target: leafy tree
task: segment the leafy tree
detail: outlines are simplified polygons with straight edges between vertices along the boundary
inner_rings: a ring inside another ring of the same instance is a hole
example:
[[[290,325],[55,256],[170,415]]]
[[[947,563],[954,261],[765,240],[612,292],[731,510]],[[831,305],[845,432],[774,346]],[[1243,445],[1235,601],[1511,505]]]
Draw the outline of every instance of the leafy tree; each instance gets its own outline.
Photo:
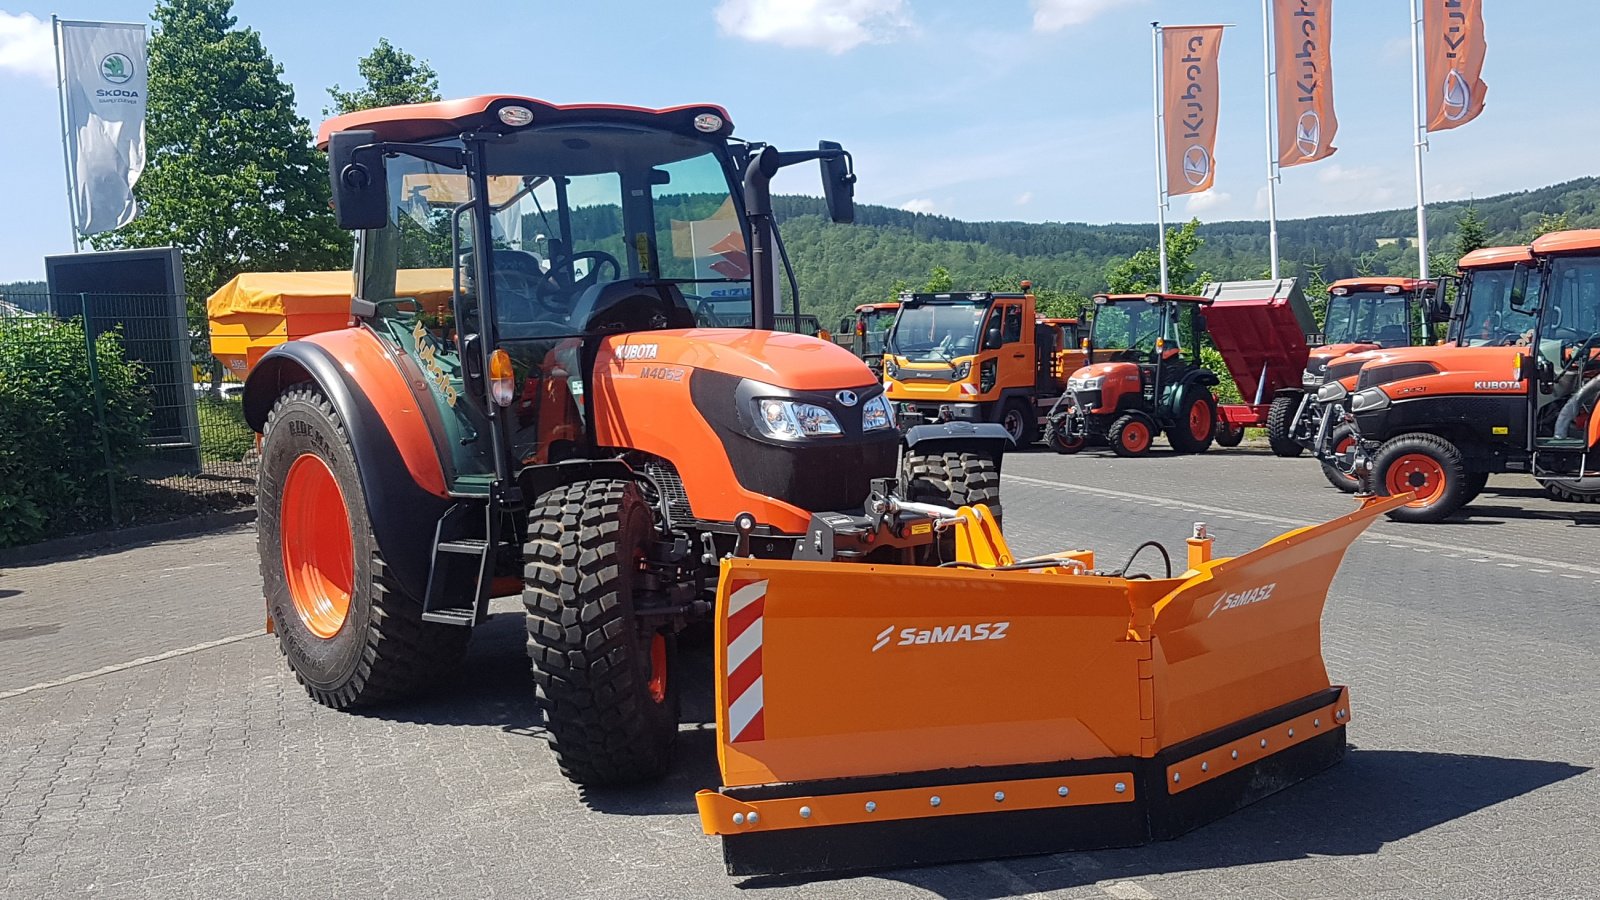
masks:
[[[1458,218],[1454,246],[1456,260],[1475,250],[1489,246],[1487,229],[1479,215],[1475,206],[1469,206]]]
[[[351,91],[345,91],[337,84],[327,90],[334,105],[323,112],[329,116],[378,107],[436,101],[441,100],[437,73],[427,62],[391,45],[387,39],[381,37],[376,47],[358,62],[357,69],[365,83],[364,87]]]
[[[313,147],[309,124],[294,111],[294,93],[253,29],[237,27],[230,0],[158,0],[152,16],[156,26],[149,45],[147,132],[147,166],[134,191],[141,208],[139,217],[119,230],[96,236],[92,243],[100,249],[173,245],[182,248],[193,315],[203,316],[198,302],[242,271],[336,269],[348,265],[350,241],[332,219],[324,159]]]
[[[954,281],[950,272],[944,265],[938,265],[932,269],[929,276],[922,289],[925,293],[942,293],[954,290]]]
[[[1566,212],[1560,213],[1541,213],[1533,229],[1532,238],[1537,238],[1549,233],[1568,230],[1572,227],[1569,223],[1569,218]]]
[[[1212,279],[1209,273],[1196,274],[1196,268],[1191,258],[1204,242],[1198,235],[1199,219],[1192,219],[1179,228],[1167,228],[1168,281],[1171,294],[1198,294],[1205,284]],[[1107,289],[1109,293],[1118,294],[1156,291],[1160,289],[1160,257],[1158,248],[1145,247],[1127,258],[1108,267],[1106,273]]]

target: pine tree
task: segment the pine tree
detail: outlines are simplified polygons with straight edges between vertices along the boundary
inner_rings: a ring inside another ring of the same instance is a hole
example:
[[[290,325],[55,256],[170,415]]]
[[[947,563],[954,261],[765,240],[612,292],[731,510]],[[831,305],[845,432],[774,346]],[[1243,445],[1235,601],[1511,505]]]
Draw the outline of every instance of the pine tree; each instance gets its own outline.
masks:
[[[1458,218],[1454,249],[1457,260],[1475,250],[1488,246],[1488,237],[1487,228],[1479,216],[1476,206],[1469,205]]]
[[[339,269],[348,266],[351,241],[337,226],[330,210],[325,158],[313,147],[309,124],[294,111],[294,93],[253,29],[237,27],[230,0],[159,0],[151,16],[156,25],[149,47],[149,92],[147,114],[147,166],[134,191],[140,205],[140,216],[121,229],[97,236],[93,242],[99,249],[175,245],[183,250],[186,284],[197,314],[199,301],[242,271]]]
[[[333,107],[323,110],[326,115],[337,115],[355,111],[393,105],[421,103],[441,100],[437,74],[428,63],[390,44],[387,39],[381,38],[376,47],[358,62],[357,70],[365,83],[365,87],[352,91],[343,91],[337,84],[327,90],[334,103]]]

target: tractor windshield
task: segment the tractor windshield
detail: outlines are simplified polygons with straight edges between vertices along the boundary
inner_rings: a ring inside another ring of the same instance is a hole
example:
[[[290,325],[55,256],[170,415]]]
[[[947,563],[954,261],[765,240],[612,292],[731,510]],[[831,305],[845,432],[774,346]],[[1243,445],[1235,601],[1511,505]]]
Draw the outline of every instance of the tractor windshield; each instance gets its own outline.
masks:
[[[948,362],[960,357],[973,355],[978,351],[980,334],[989,308],[988,301],[966,301],[921,303],[902,307],[888,340],[888,349],[913,362]]]
[[[881,356],[884,351],[885,340],[899,310],[895,307],[865,307],[858,313],[857,326],[858,334],[862,337],[863,354],[867,356]]]
[[[1324,324],[1324,339],[1327,344],[1370,343],[1385,348],[1405,347],[1411,344],[1412,295],[1404,293],[1387,293],[1383,291],[1353,291],[1329,297]]]
[[[1516,343],[1535,326],[1533,316],[1511,309],[1512,291],[1515,280],[1515,269],[1474,269],[1468,274],[1464,308],[1461,313],[1461,328],[1459,341],[1462,346],[1508,345]],[[1539,287],[1537,279],[1529,279],[1527,285],[1530,301],[1535,301]]]
[[[1181,348],[1182,342],[1177,325],[1166,304],[1153,304],[1141,299],[1128,301],[1114,301],[1097,305],[1091,333],[1092,346],[1096,350],[1125,355],[1128,359],[1149,357],[1154,351],[1157,338],[1165,338],[1167,348]]]

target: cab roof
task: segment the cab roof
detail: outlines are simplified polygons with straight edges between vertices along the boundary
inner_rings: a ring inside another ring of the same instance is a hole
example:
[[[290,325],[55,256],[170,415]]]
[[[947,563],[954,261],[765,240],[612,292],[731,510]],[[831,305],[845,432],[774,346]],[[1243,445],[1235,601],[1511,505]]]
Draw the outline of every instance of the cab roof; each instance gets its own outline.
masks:
[[[853,312],[858,313],[873,311],[893,311],[899,309],[900,302],[878,302],[858,305]]]
[[[325,120],[318,130],[317,147],[325,149],[332,133],[345,130],[373,130],[381,141],[418,142],[450,137],[474,130],[506,131],[509,127],[500,121],[500,109],[517,106],[532,111],[532,125],[582,121],[600,121],[641,125],[688,133],[727,136],[734,128],[724,107],[708,104],[685,105],[658,109],[615,104],[584,104],[560,105],[533,98],[510,95],[484,95],[461,99],[385,107],[348,113]],[[721,128],[711,132],[698,132],[694,120],[703,113],[721,118]]]
[[[1533,253],[1540,255],[1592,252],[1600,251],[1600,229],[1579,229],[1546,234],[1534,240],[1531,248]]]
[[[1093,302],[1097,304],[1112,302],[1139,301],[1167,301],[1208,305],[1213,302],[1211,298],[1190,295],[1168,294],[1153,292],[1144,293],[1110,294],[1101,293],[1093,296]]]
[[[1081,324],[1080,319],[1076,317],[1042,317],[1037,320],[1044,325],[1076,325]]]
[[[1413,278],[1368,276],[1370,277],[1358,277],[1338,280],[1328,285],[1330,291],[1337,288],[1342,288],[1352,291],[1380,291],[1390,287],[1397,287],[1407,293],[1433,289],[1436,283],[1432,282]]]
[[[1470,269],[1509,266],[1519,263],[1527,263],[1532,261],[1533,253],[1527,246],[1488,247],[1471,251],[1462,257],[1457,264],[1460,269]]]

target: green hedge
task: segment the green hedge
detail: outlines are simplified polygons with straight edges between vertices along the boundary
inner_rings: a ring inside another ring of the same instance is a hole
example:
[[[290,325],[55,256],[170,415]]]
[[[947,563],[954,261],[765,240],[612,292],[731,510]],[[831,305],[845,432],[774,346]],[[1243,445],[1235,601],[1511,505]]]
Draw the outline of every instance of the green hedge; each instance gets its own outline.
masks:
[[[109,483],[126,479],[125,465],[139,454],[151,409],[140,366],[126,359],[118,332],[102,333],[94,343],[100,392],[90,377],[89,353],[82,321],[61,321],[45,316],[10,316],[0,318],[0,547],[13,546],[101,524],[109,516]],[[104,410],[104,436],[97,423],[96,408]]]

